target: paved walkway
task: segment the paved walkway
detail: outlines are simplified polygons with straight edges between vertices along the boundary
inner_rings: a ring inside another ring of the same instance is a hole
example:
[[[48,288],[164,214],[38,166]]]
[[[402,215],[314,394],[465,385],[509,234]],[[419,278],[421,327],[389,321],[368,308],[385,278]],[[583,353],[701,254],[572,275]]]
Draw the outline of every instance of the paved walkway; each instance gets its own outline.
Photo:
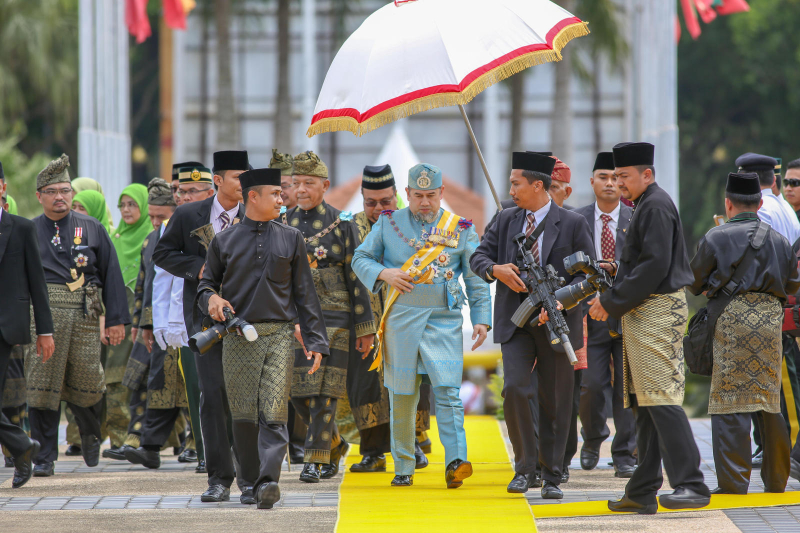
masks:
[[[206,487],[206,476],[194,472],[195,465],[179,463],[173,455],[162,455],[162,468],[154,470],[102,458],[99,467],[89,468],[82,461],[62,454],[56,464],[56,475],[51,478],[34,478],[22,489],[10,490],[12,469],[0,468],[0,520],[4,531],[41,531],[49,528],[61,532],[123,530],[157,532],[241,530],[254,527],[260,531],[333,532],[336,524],[339,486],[342,476],[341,471],[335,478],[311,485],[299,482],[299,467],[285,465],[281,482],[282,498],[273,512],[259,512],[251,506],[240,505],[235,487],[229,502],[219,504],[199,502],[199,495]],[[537,530],[542,531],[575,532],[598,531],[653,532],[694,532],[800,533],[800,506],[784,507],[666,514],[653,516],[602,516],[598,517],[537,519]],[[564,503],[618,498],[623,494],[625,480],[613,478],[613,470],[608,464],[610,452],[608,441],[601,450],[602,459],[597,469],[587,472],[581,470],[577,458],[572,461],[570,482],[564,486]],[[693,420],[692,425],[703,459],[703,471],[710,488],[716,487],[709,420]],[[537,505],[555,503],[542,500],[537,490],[532,490],[526,495],[534,513]],[[760,477],[755,470],[751,485],[751,492],[764,492]],[[790,479],[787,490],[800,491],[800,482]],[[387,487],[392,474],[375,474],[386,477]]]

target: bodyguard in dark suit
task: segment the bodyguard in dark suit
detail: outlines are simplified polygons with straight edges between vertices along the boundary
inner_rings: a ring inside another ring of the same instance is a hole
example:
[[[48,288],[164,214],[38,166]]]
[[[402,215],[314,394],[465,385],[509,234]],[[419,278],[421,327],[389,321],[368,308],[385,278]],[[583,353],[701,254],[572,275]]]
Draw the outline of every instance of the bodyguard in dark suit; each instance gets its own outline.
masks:
[[[205,261],[206,251],[214,235],[243,219],[244,209],[240,202],[242,198],[238,176],[249,168],[247,151],[228,151],[214,153],[213,179],[218,194],[205,200],[182,205],[177,208],[157,246],[153,256],[156,265],[173,275],[184,278],[183,308],[187,332],[190,337],[202,330],[203,317],[199,307],[194,304]],[[201,395],[200,414],[202,435],[204,444],[209,488],[200,498],[204,501],[228,501],[235,470],[231,454],[230,413],[224,381],[222,362],[222,344],[219,343],[203,356],[196,355],[195,360],[200,383]]]
[[[54,352],[52,316],[50,312],[48,295],[35,227],[32,222],[0,210],[0,279],[4,280],[3,289],[0,293],[0,391],[2,391],[13,345],[30,343],[30,307],[32,303],[37,334],[36,351],[46,362]],[[11,487],[19,488],[29,480],[32,474],[32,459],[39,452],[40,446],[39,442],[28,437],[22,429],[11,423],[0,410],[0,444],[4,445],[13,455],[15,470]],[[0,409],[2,409],[2,397],[0,393]],[[3,169],[0,165],[0,177]]]
[[[633,473],[635,460],[632,454],[635,449],[635,420],[632,411],[624,407],[622,348],[622,337],[611,338],[608,323],[595,320],[587,316],[588,336],[588,367],[583,373],[580,395],[580,415],[582,426],[583,445],[580,456],[581,467],[586,470],[592,470],[598,463],[600,446],[611,434],[606,422],[609,413],[608,402],[610,392],[614,422],[616,431],[611,448],[616,477],[629,478]],[[613,153],[603,152],[596,157],[591,183],[597,201],[574,211],[586,217],[595,247],[596,257],[614,262],[620,258],[633,210],[620,202],[620,193],[614,173]],[[611,369],[613,360],[613,388]]]
[[[511,322],[511,317],[526,296],[517,265],[518,249],[512,238],[522,231],[530,237],[532,255],[542,265],[551,264],[568,284],[578,283],[585,278],[571,276],[564,270],[563,259],[574,252],[582,251],[594,257],[594,250],[584,217],[558,207],[547,194],[555,160],[538,154],[515,153],[513,157],[510,194],[518,207],[502,210],[471,259],[470,266],[475,273],[489,283],[499,279],[495,302],[494,341],[502,345],[504,372],[504,409],[510,438],[515,456],[515,475],[508,487],[509,492],[526,492],[532,483],[537,462],[541,464],[543,481],[542,498],[559,499],[563,496],[560,489],[563,459],[572,409],[573,369],[564,353],[555,351],[549,341],[546,328],[529,326],[518,328]],[[576,350],[583,346],[582,312],[578,307],[567,313],[571,343]],[[539,440],[535,436],[535,425],[529,400],[537,395],[539,412]],[[535,227],[542,224],[543,230],[537,237]]]

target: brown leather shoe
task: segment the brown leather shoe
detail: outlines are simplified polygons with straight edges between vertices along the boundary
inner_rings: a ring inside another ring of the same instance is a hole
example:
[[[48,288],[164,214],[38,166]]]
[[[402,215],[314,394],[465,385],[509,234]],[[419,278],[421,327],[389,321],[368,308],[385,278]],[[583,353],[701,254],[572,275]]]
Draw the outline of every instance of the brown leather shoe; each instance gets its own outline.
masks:
[[[469,478],[473,473],[473,469],[471,463],[468,461],[464,461],[460,459],[456,459],[448,465],[445,473],[447,488],[450,489],[460,487],[465,479]]]

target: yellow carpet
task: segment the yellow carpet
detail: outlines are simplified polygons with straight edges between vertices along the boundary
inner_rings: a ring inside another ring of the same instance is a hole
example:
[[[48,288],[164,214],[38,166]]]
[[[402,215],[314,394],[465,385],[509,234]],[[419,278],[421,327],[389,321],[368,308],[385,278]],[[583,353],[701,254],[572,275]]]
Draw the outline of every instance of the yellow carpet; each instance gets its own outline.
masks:
[[[432,429],[428,433],[433,443],[433,453],[429,455],[430,465],[426,468],[415,472],[413,487],[391,487],[390,482],[394,475],[391,456],[387,455],[387,473],[349,473],[349,465],[361,460],[357,448],[352,449],[347,459],[347,470],[339,490],[339,512],[336,532],[341,533],[376,531],[397,531],[401,529],[412,531],[483,531],[536,532],[531,509],[523,495],[508,494],[505,488],[514,474],[497,421],[491,416],[468,416],[465,422],[469,460],[473,463],[474,475],[466,480],[461,488],[447,490],[445,483],[444,449],[439,441],[434,416],[431,420]]]
[[[779,494],[773,493],[757,493],[745,495],[712,495],[710,505],[697,511],[721,510],[726,509],[783,506],[800,504],[800,492],[794,491]],[[607,515],[623,515],[608,510],[607,501],[588,501],[586,502],[539,505],[532,506],[532,511],[537,519],[548,518],[577,517]],[[685,510],[669,510],[659,506],[658,513],[688,512]]]

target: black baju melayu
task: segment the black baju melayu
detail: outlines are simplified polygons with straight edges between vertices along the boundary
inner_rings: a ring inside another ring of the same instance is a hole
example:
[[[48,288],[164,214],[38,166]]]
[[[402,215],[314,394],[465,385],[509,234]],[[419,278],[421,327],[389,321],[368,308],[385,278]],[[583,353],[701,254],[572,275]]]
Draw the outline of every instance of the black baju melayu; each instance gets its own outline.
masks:
[[[93,434],[100,440],[100,407],[105,386],[103,369],[100,358],[99,317],[105,306],[106,328],[131,322],[125,288],[115,250],[106,230],[94,218],[72,212],[55,222],[44,215],[34,218],[53,316],[55,351],[52,358],[45,363],[39,357],[31,356],[25,360],[31,435],[43,445],[34,462],[40,464],[56,461],[58,452],[57,445],[60,400],[66,401],[74,415],[82,436]]]
[[[761,474],[767,492],[784,492],[789,474],[790,438],[781,414],[780,403],[783,307],[788,295],[800,290],[800,276],[797,270],[797,261],[786,239],[770,228],[765,244],[756,251],[752,262],[717,320],[713,349],[714,357],[709,408],[712,419],[712,442],[719,488],[728,493],[747,494],[751,471],[750,425],[752,413],[761,432],[764,459]],[[690,289],[694,294],[707,293],[710,307],[729,281],[748,249],[758,221],[756,213],[741,213],[722,226],[711,229],[702,240],[691,264],[695,279]]]
[[[204,274],[198,288],[198,306],[207,313],[209,299],[216,294],[230,302],[236,315],[254,326],[260,337],[251,343],[237,335],[228,335],[223,341],[222,363],[233,423],[234,442],[242,471],[241,478],[257,493],[260,484],[279,480],[281,466],[288,442],[287,416],[294,356],[292,348],[295,321],[299,322],[306,350],[328,354],[328,341],[319,300],[313,288],[314,284],[301,233],[275,221],[259,222],[245,218],[241,223],[217,235],[209,247]]]
[[[611,317],[622,319],[626,406],[631,404],[636,418],[639,465],[626,487],[626,496],[632,501],[645,505],[656,503],[657,492],[663,483],[661,467],[662,459],[673,488],[687,488],[703,496],[710,495],[700,470],[700,455],[685,413],[681,408],[684,390],[684,370],[682,341],[688,314],[684,289],[694,281],[686,251],[680,219],[676,207],[667,193],[653,182],[635,202],[635,207],[614,286],[600,296],[601,303]]]

